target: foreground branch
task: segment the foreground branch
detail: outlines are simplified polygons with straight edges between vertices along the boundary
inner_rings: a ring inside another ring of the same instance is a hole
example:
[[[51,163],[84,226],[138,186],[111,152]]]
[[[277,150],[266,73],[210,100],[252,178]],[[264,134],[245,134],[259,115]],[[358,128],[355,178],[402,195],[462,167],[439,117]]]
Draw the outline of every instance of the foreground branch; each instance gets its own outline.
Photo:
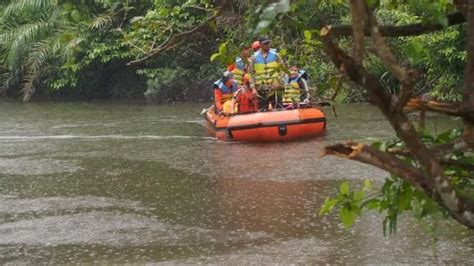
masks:
[[[454,219],[471,228],[474,228],[474,205],[466,202],[465,198],[457,193],[453,185],[436,158],[431,155],[429,150],[419,138],[413,126],[407,116],[400,110],[394,110],[390,109],[391,97],[376,77],[368,72],[364,67],[355,63],[354,59],[349,56],[340,48],[333,41],[330,27],[324,27],[321,31],[321,35],[325,51],[330,57],[337,69],[348,76],[355,83],[362,86],[367,90],[369,97],[369,101],[376,104],[391,124],[400,139],[405,143],[411,154],[420,164],[430,181],[424,180],[420,183],[416,182],[413,186],[425,188],[425,185],[434,182],[434,188],[431,194],[426,193],[448,209]]]
[[[463,138],[458,138],[448,143],[446,143],[430,146],[428,149],[430,154],[436,158],[440,158],[457,152],[461,152],[468,151],[470,146],[465,142]],[[407,156],[411,156],[410,150],[401,148],[388,148],[387,152],[394,155]]]
[[[354,160],[378,167],[394,174],[400,177],[420,190],[428,194],[433,193],[434,185],[433,180],[425,176],[416,168],[393,155],[386,153],[364,144],[349,142],[345,144],[337,144],[325,147],[325,151],[324,155],[334,155]]]
[[[442,103],[435,101],[423,101],[418,98],[410,98],[406,104],[405,109],[406,111],[417,110],[424,110],[438,113],[442,113],[448,115],[460,117],[466,117],[470,114],[463,109],[461,104],[451,103]]]
[[[470,0],[472,1],[468,1],[467,15],[468,21],[468,28],[467,33],[468,37],[467,46],[467,62],[464,75],[463,109],[467,112],[468,116],[464,118],[464,126],[463,137],[473,149],[474,147],[474,74],[473,76],[474,70],[474,1]]]

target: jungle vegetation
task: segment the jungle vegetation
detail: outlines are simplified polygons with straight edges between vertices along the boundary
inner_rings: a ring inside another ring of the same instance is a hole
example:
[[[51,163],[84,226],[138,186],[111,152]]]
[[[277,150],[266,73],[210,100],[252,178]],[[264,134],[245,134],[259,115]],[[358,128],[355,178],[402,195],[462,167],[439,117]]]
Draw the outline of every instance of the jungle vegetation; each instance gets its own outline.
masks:
[[[472,151],[474,144],[474,2],[465,0],[318,0],[271,1],[229,0],[145,0],[141,1],[91,0],[19,0],[0,2],[0,92],[3,96],[28,102],[45,97],[76,100],[122,98],[146,99],[159,102],[209,100],[212,93],[210,85],[241,50],[262,35],[271,37],[273,45],[290,65],[298,65],[310,74],[313,92],[319,99],[340,102],[368,102],[378,107],[392,126],[398,139],[372,143],[341,143],[326,147],[325,153],[355,160],[381,168],[391,173],[381,188],[374,188],[369,180],[358,188],[352,190],[347,182],[342,183],[337,197],[327,199],[321,210],[322,214],[338,209],[343,224],[349,227],[364,210],[376,210],[384,216],[383,228],[391,232],[395,231],[397,218],[402,213],[408,211],[421,218],[449,217],[469,228],[474,229],[474,155]],[[422,118],[428,111],[458,117],[461,127],[434,136],[424,129]],[[417,124],[408,116],[407,112],[420,112],[421,123]]]

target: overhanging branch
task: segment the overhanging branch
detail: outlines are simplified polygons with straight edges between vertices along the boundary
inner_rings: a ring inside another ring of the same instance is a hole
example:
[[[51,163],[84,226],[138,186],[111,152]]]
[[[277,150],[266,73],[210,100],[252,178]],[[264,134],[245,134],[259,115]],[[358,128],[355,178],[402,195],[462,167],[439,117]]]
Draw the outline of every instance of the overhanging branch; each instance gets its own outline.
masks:
[[[429,194],[433,193],[433,186],[434,188],[433,180],[424,176],[420,170],[407,163],[393,155],[386,153],[364,144],[349,142],[344,144],[338,144],[326,146],[324,155],[334,155],[354,160],[381,168],[398,176],[419,189],[419,190]]]
[[[465,109],[463,109],[461,104],[451,103],[442,103],[435,101],[423,101],[418,98],[412,98],[408,100],[408,101],[405,107],[405,111],[418,110],[424,110],[439,113],[441,113],[453,116],[462,117],[467,117],[468,115]]]

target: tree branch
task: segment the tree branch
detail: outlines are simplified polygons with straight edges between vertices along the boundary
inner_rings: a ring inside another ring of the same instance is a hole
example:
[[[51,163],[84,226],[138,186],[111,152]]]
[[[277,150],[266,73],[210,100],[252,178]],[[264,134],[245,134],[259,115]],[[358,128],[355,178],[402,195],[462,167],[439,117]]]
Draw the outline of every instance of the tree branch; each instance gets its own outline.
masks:
[[[415,81],[415,79],[418,75],[415,69],[408,69],[402,66],[398,62],[385,41],[384,37],[382,36],[375,16],[372,13],[369,17],[368,24],[374,45],[374,48],[382,62],[392,74],[401,84],[400,89],[400,93],[396,96],[392,94],[391,101],[391,112],[396,111],[400,111],[404,107],[406,102],[409,98],[412,93]]]
[[[385,37],[416,36],[437,31],[444,29],[444,27],[440,24],[429,24],[417,23],[413,24],[398,26],[380,26],[380,34]],[[352,25],[335,25],[330,27],[331,34],[335,37],[346,36],[352,36],[353,32],[352,29]],[[447,26],[451,26],[461,24],[467,21],[466,20],[461,12],[456,12],[451,14],[447,15],[448,22]],[[370,36],[370,30],[367,26],[364,30],[364,35],[368,37]]]
[[[428,147],[429,151],[429,153],[438,158],[457,152],[468,151],[469,149],[468,145],[467,144],[464,140],[463,138],[458,138],[448,143],[446,143],[435,145]],[[388,147],[387,152],[394,155],[407,156],[411,156],[411,154],[409,150],[405,148],[389,148]]]
[[[463,137],[470,146],[474,148],[474,74],[473,76],[474,70],[474,1],[468,1],[467,15],[468,23],[468,28],[467,33],[468,37],[467,46],[467,64],[465,69],[464,78],[463,102],[462,107],[468,115],[467,117],[464,117],[464,126]]]
[[[419,98],[410,98],[407,102],[405,106],[405,111],[420,110],[425,110],[438,113],[442,113],[447,115],[459,117],[467,117],[469,114],[463,109],[461,104],[449,103],[442,103],[435,101],[423,101]]]
[[[366,88],[369,95],[369,100],[379,107],[382,112],[391,124],[400,139],[405,143],[411,154],[421,165],[434,183],[434,187],[432,197],[449,210],[453,218],[470,228],[474,228],[474,205],[466,202],[464,198],[457,193],[436,158],[432,156],[427,148],[424,144],[417,136],[415,129],[406,115],[401,110],[393,112],[388,103],[390,103],[390,96],[385,88],[381,85],[380,81],[371,74],[362,66],[355,63],[353,58],[349,56],[333,42],[329,27],[324,27],[321,31],[321,35],[325,51],[330,57],[337,69],[341,70],[345,74],[354,82]],[[421,184],[426,184],[427,180]]]
[[[460,168],[470,171],[474,172],[474,166],[473,164],[461,162],[456,160],[449,159],[445,159],[441,160],[441,162],[442,165]],[[474,178],[474,176],[470,177],[473,178]]]
[[[365,23],[367,19],[367,15],[364,8],[364,4],[362,0],[351,0],[350,3],[353,28],[352,26],[353,34],[353,55],[354,59],[357,64],[361,64],[363,60],[364,56],[364,29]]]
[[[394,174],[400,177],[420,190],[428,194],[432,194],[434,187],[433,180],[424,176],[420,170],[410,165],[393,155],[386,153],[364,144],[349,142],[345,144],[338,144],[327,146],[325,148],[324,155],[334,155],[354,160],[378,167]]]

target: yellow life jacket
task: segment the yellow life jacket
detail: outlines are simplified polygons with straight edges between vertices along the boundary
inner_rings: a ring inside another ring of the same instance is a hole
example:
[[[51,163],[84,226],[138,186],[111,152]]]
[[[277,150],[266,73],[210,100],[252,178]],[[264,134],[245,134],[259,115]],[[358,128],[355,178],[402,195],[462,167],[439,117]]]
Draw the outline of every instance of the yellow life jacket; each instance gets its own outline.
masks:
[[[235,63],[235,68],[231,71],[233,74],[233,78],[237,83],[239,86],[243,84],[243,77],[245,73],[245,64],[242,58],[238,57],[237,56],[234,65]]]
[[[282,100],[283,103],[287,103],[287,104],[296,102],[297,103],[301,102],[300,101],[300,97],[302,90],[299,85],[298,82],[299,79],[292,79],[285,87],[285,91]]]
[[[281,77],[280,72],[281,66],[278,60],[278,55],[274,50],[270,50],[265,58],[260,50],[254,54],[255,58],[254,66],[255,74],[255,81],[257,86],[270,86],[276,83],[281,83]]]

